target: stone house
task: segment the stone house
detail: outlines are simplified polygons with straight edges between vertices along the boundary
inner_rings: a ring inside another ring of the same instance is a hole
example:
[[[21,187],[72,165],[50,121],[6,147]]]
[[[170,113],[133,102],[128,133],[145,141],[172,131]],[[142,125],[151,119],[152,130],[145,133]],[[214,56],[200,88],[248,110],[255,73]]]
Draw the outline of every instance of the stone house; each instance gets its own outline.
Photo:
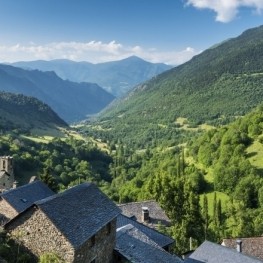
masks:
[[[2,223],[5,223],[13,218],[31,206],[34,202],[52,195],[55,194],[50,188],[40,181],[36,181],[29,184],[16,188],[4,192],[0,194],[0,215]]]
[[[116,205],[94,185],[90,183],[85,183],[69,189],[62,193],[50,196],[36,202],[14,218],[5,224],[5,228],[12,236],[21,241],[22,245],[37,257],[46,252],[51,252],[55,253],[67,262],[82,263],[108,263],[113,262],[113,252],[116,241],[116,218],[120,211]]]
[[[13,158],[9,156],[1,156],[0,159],[0,192],[11,189],[13,186],[15,182],[14,179],[14,173]]]
[[[156,229],[160,224],[164,226],[168,227],[172,224],[171,223],[164,211],[156,201],[152,200],[146,200],[148,201],[134,202],[119,204],[118,206],[121,210],[123,215],[124,215],[130,218],[146,225],[149,227],[154,228]]]
[[[117,241],[115,249],[116,257],[116,262],[120,263],[124,263],[128,262],[133,263],[142,263],[140,262],[149,263],[181,263],[184,261],[175,255],[172,255],[166,251],[150,238],[133,225],[129,224],[117,229]]]
[[[229,262],[238,263],[263,263],[260,259],[250,256],[241,253],[235,249],[230,248],[217,244],[213,243],[209,241],[205,241],[183,262],[188,263],[225,263]]]
[[[260,237],[251,237],[235,238],[231,238],[223,239],[221,245],[224,246],[234,249],[236,249],[244,254],[258,258],[261,260],[263,260],[263,236],[258,236]]]
[[[130,218],[122,214],[119,214],[117,218],[117,229],[121,229],[123,227],[127,225],[131,225],[150,239],[160,247],[165,250],[167,251],[171,251],[171,249],[175,243],[175,240],[168,236],[161,233],[155,229],[151,228],[144,224]]]

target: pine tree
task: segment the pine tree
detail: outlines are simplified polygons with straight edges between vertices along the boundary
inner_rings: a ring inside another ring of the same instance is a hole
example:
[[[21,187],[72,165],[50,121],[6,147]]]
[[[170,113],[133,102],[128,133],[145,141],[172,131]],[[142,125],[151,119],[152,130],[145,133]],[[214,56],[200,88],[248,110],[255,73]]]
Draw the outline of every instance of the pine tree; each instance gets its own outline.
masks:
[[[208,206],[208,200],[206,195],[204,195],[203,202],[203,207],[202,212],[204,223],[204,236],[206,240],[207,238],[208,229],[209,225],[209,221]]]

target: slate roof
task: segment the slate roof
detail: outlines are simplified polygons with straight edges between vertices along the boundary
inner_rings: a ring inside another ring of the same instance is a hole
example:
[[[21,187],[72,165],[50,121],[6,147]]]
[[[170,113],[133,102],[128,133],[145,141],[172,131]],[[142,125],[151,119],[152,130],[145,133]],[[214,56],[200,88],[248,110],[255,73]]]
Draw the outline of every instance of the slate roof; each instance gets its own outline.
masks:
[[[259,258],[259,259],[263,260],[263,236],[258,237],[241,238],[233,239],[223,239],[222,245],[223,245],[230,248],[236,249],[236,241],[237,239],[242,241],[242,253]]]
[[[160,247],[140,231],[132,225],[128,225],[116,230],[117,234],[115,251],[116,251],[132,263],[179,263],[183,262],[179,257],[172,255]]]
[[[130,224],[137,228],[140,231],[147,236],[159,246],[163,248],[175,242],[174,239],[171,238],[145,225],[127,217],[127,216],[120,214],[117,218],[117,228],[120,228],[126,225]]]
[[[190,257],[185,260],[185,263],[262,263],[263,261],[260,260],[250,256],[248,256],[242,253],[237,252],[235,249],[228,248],[208,241],[204,241],[190,256]]]
[[[89,183],[83,183],[83,184],[76,186],[65,191],[63,193],[57,194],[36,202],[35,204],[52,222],[55,226],[67,239],[71,243],[73,247],[77,248],[95,234],[103,227],[114,219],[120,213],[120,209],[103,193],[93,184]]]
[[[156,201],[152,200],[147,200],[149,201],[135,202],[127,203],[123,204],[119,204],[118,207],[122,210],[122,214],[123,214],[128,217],[133,218],[139,222],[142,223],[142,207],[147,207],[149,211],[150,220],[149,223],[144,223],[153,228],[160,223],[166,226],[170,226],[170,221],[164,211]]]
[[[39,200],[55,194],[51,189],[49,189],[47,185],[40,181],[35,181],[35,182],[18,187],[17,188],[6,191],[0,194],[0,198],[5,200],[19,213],[20,213],[28,208],[33,205],[33,203]]]

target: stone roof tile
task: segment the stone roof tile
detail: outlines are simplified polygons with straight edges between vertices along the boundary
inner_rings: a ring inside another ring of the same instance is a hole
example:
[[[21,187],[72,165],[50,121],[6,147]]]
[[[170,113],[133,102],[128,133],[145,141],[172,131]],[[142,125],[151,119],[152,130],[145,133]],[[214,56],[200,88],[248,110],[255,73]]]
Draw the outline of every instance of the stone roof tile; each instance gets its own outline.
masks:
[[[179,257],[172,255],[160,247],[146,236],[139,230],[132,225],[128,225],[117,230],[117,238],[115,250],[116,251],[132,263],[179,263],[183,262]]]
[[[240,238],[230,239],[223,239],[222,245],[223,245],[230,248],[236,249],[237,246],[236,241],[237,239],[242,241],[242,253],[259,258],[259,259],[263,260],[263,236],[261,236],[259,237]]]
[[[83,183],[83,184],[73,187],[61,193],[39,201],[35,203],[53,223],[56,227],[69,241],[75,248],[81,245],[100,230],[103,227],[114,219],[120,213],[120,209],[103,193],[94,184],[88,183]]]
[[[33,205],[33,203],[39,200],[55,194],[51,189],[49,189],[47,185],[40,181],[36,181],[31,183],[21,186],[17,188],[6,191],[0,194],[0,198],[4,199],[5,200],[19,213],[20,213],[28,208]]]
[[[240,253],[233,249],[220,245],[207,241],[205,241],[191,254],[189,258],[185,260],[185,263],[192,263],[196,262],[205,263],[256,263],[262,263],[263,261],[260,260],[256,258]]]
[[[170,226],[170,221],[164,211],[156,201],[152,200],[147,200],[149,201],[135,202],[127,203],[123,204],[119,204],[118,207],[122,210],[122,214],[126,216],[131,218],[135,218],[138,222],[146,224],[150,227],[155,227],[160,223],[166,226]],[[149,211],[150,221],[148,222],[143,222],[142,219],[142,209],[143,207],[147,207]]]
[[[130,224],[137,228],[138,229],[156,243],[161,247],[163,248],[175,242],[173,239],[143,224],[131,219],[124,215],[120,214],[117,218],[117,228],[120,228],[126,225]]]

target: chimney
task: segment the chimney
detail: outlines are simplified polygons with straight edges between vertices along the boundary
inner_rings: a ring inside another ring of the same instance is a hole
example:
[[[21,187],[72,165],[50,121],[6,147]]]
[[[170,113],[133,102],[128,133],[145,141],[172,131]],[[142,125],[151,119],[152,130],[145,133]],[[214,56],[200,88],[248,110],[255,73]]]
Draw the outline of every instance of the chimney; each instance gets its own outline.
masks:
[[[17,188],[18,183],[19,182],[15,181],[13,183],[13,187],[12,185],[13,189]]]
[[[238,239],[237,241],[236,239],[237,248],[236,246],[237,252],[242,253],[242,240]]]
[[[148,207],[142,207],[142,222],[149,222],[150,217],[149,216],[149,211]]]

